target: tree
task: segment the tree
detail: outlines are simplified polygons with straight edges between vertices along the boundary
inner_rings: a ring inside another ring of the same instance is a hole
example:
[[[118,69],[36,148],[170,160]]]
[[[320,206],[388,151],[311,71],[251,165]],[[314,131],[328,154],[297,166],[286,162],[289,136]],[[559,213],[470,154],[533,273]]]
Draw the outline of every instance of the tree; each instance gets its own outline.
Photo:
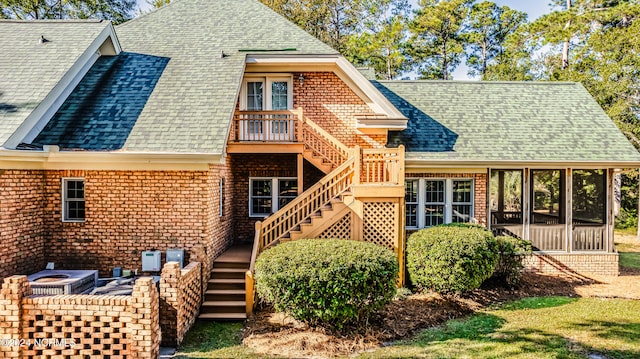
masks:
[[[351,36],[347,43],[345,56],[356,65],[363,65],[372,67],[376,73],[376,77],[388,80],[396,78],[409,67],[409,62],[405,52],[407,45],[407,21],[410,7],[407,0],[384,0],[377,6],[373,6],[368,9],[369,15],[363,22],[363,27],[362,31]]]
[[[6,18],[23,20],[40,19],[84,19],[95,18],[109,20],[117,24],[125,21],[131,18],[136,2],[135,0],[0,0],[2,7],[2,15]]]
[[[350,36],[356,32],[367,12],[368,7],[378,2],[366,0],[260,0],[260,1],[319,39],[342,53],[346,51],[346,45]]]
[[[420,72],[423,79],[440,79],[447,80],[451,79],[451,74],[459,64],[464,54],[465,41],[463,33],[464,29],[463,25],[471,6],[472,0],[421,0],[419,3],[420,7],[416,12],[415,17],[410,26],[412,34],[412,41],[411,53],[414,63]]]
[[[473,5],[469,13],[469,18],[466,36],[466,42],[468,43],[467,64],[469,68],[469,75],[474,76],[484,76],[487,71],[488,63],[505,54],[505,42],[508,36],[512,34],[525,22],[527,17],[526,13],[511,9],[505,5],[501,7],[492,2],[486,1],[481,3],[477,3]]]

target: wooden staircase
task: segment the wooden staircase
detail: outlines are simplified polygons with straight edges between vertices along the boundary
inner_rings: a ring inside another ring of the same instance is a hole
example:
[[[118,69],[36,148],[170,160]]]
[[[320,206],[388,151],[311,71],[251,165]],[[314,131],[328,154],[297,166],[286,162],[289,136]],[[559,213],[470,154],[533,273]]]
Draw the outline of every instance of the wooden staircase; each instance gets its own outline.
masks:
[[[249,271],[251,256],[252,245],[235,245],[230,248],[215,260],[211,272],[211,276],[208,282],[204,295],[205,297],[200,310],[199,319],[220,320],[242,320],[246,319],[246,300],[245,296],[246,288],[245,274],[248,269]]]

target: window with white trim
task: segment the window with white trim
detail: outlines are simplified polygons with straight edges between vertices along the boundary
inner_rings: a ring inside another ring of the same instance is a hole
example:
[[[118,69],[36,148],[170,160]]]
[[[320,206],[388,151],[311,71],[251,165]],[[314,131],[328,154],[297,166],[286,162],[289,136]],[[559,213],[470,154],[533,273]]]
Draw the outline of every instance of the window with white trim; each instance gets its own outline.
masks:
[[[474,196],[473,191],[474,185],[472,179],[421,179],[406,179],[405,186],[406,228],[424,228],[452,222],[472,222],[474,207],[473,200]]]
[[[224,216],[224,203],[225,199],[224,196],[225,192],[224,190],[224,186],[225,180],[224,182],[224,177],[223,177],[219,179],[219,216],[222,217]]]
[[[62,220],[65,222],[83,222],[85,219],[85,200],[84,179],[80,178],[62,178]]]
[[[275,76],[249,76],[244,79],[240,97],[240,109],[248,111],[279,110],[287,110],[293,108],[293,79],[291,75],[279,75]]]
[[[265,217],[283,207],[297,196],[298,190],[297,178],[250,178],[249,214],[252,217]]]

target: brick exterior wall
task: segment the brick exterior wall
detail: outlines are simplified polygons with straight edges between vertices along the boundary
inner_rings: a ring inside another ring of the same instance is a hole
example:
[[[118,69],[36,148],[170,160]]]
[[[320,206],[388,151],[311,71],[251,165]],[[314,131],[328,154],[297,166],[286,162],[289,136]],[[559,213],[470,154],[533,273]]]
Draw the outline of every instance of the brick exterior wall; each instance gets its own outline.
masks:
[[[199,311],[202,295],[202,290],[203,286],[201,278],[201,264],[198,262],[192,262],[181,270],[178,263],[173,262],[165,264],[162,270],[159,286],[160,304],[160,325],[162,333],[162,340],[161,345],[166,346],[175,347],[181,343],[186,333],[191,327],[195,321]]]
[[[219,216],[219,177],[229,177],[226,167],[214,166],[208,171],[46,171],[45,176],[44,236],[46,240],[45,259],[56,263],[57,268],[80,269],[99,269],[101,275],[109,275],[111,268],[118,266],[127,269],[141,269],[141,251],[152,249],[164,251],[170,248],[185,248],[186,263],[194,247],[204,246],[206,254],[203,264],[207,265],[231,243],[232,218],[229,209],[233,200],[232,196],[226,196],[225,201],[226,212],[224,216]],[[63,177],[81,177],[85,179],[86,220],[81,223],[61,222],[61,182]],[[224,185],[230,190],[232,181],[226,180]]]
[[[255,222],[264,218],[249,216],[249,179],[253,177],[265,177],[269,178],[278,177],[297,177],[297,154],[231,154],[230,166],[233,172],[233,196],[235,199],[233,206],[234,224],[234,237],[238,242],[246,241],[253,242],[255,231]],[[316,183],[324,174],[306,161],[304,161],[303,172],[303,186],[305,189]]]
[[[0,293],[0,339],[13,340],[16,345],[0,345],[0,357],[9,358],[79,357],[142,358],[157,358],[159,354],[160,336],[158,301],[158,292],[151,278],[137,279],[131,296],[101,296],[83,295],[31,296],[31,288],[25,276],[14,276],[4,279]],[[39,340],[47,345],[19,346],[21,338],[24,342]]]
[[[45,247],[43,234],[44,224],[43,219],[44,197],[44,177],[42,171],[20,170],[0,170],[0,252],[2,256],[0,263],[0,279],[19,273],[31,273],[44,268],[45,264],[44,251]]]
[[[356,114],[373,113],[369,106],[352,91],[338,76],[331,72],[307,72],[302,74],[305,79],[302,86],[294,76],[294,108],[302,107],[305,115],[331,134],[348,147],[359,145],[365,148],[378,147],[385,147],[387,140],[387,135],[365,135],[356,130]]]
[[[406,173],[404,177],[408,179],[413,178],[440,178],[444,179],[461,178],[469,178],[474,180],[474,212],[473,217],[481,224],[487,226],[487,175],[484,173]]]
[[[619,274],[619,258],[618,253],[535,253],[534,255],[527,258],[524,262],[526,270],[530,272],[563,275],[593,275],[616,276]]]

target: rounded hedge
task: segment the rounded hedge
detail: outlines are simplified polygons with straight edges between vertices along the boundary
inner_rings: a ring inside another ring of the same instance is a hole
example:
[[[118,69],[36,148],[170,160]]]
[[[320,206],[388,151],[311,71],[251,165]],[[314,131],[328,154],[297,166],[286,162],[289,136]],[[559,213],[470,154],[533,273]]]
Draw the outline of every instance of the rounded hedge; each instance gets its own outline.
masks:
[[[515,286],[519,285],[524,267],[523,260],[524,258],[532,253],[532,247],[531,242],[508,236],[498,236],[496,238],[498,246],[499,260],[496,266],[493,276],[502,282],[505,286]]]
[[[458,226],[437,226],[415,232],[409,238],[407,242],[407,268],[412,284],[420,289],[428,289],[443,293],[460,293],[478,288],[483,282],[491,276],[498,261],[497,243],[492,233],[484,228],[475,226],[456,225]]]
[[[276,310],[285,312],[297,319],[312,325],[320,325],[338,328],[365,320],[375,311],[381,308],[392,300],[396,292],[396,283],[399,267],[395,255],[387,249],[372,243],[330,239],[305,239],[281,244],[265,251],[258,257],[255,268],[256,288],[259,297],[265,301],[273,304]]]

